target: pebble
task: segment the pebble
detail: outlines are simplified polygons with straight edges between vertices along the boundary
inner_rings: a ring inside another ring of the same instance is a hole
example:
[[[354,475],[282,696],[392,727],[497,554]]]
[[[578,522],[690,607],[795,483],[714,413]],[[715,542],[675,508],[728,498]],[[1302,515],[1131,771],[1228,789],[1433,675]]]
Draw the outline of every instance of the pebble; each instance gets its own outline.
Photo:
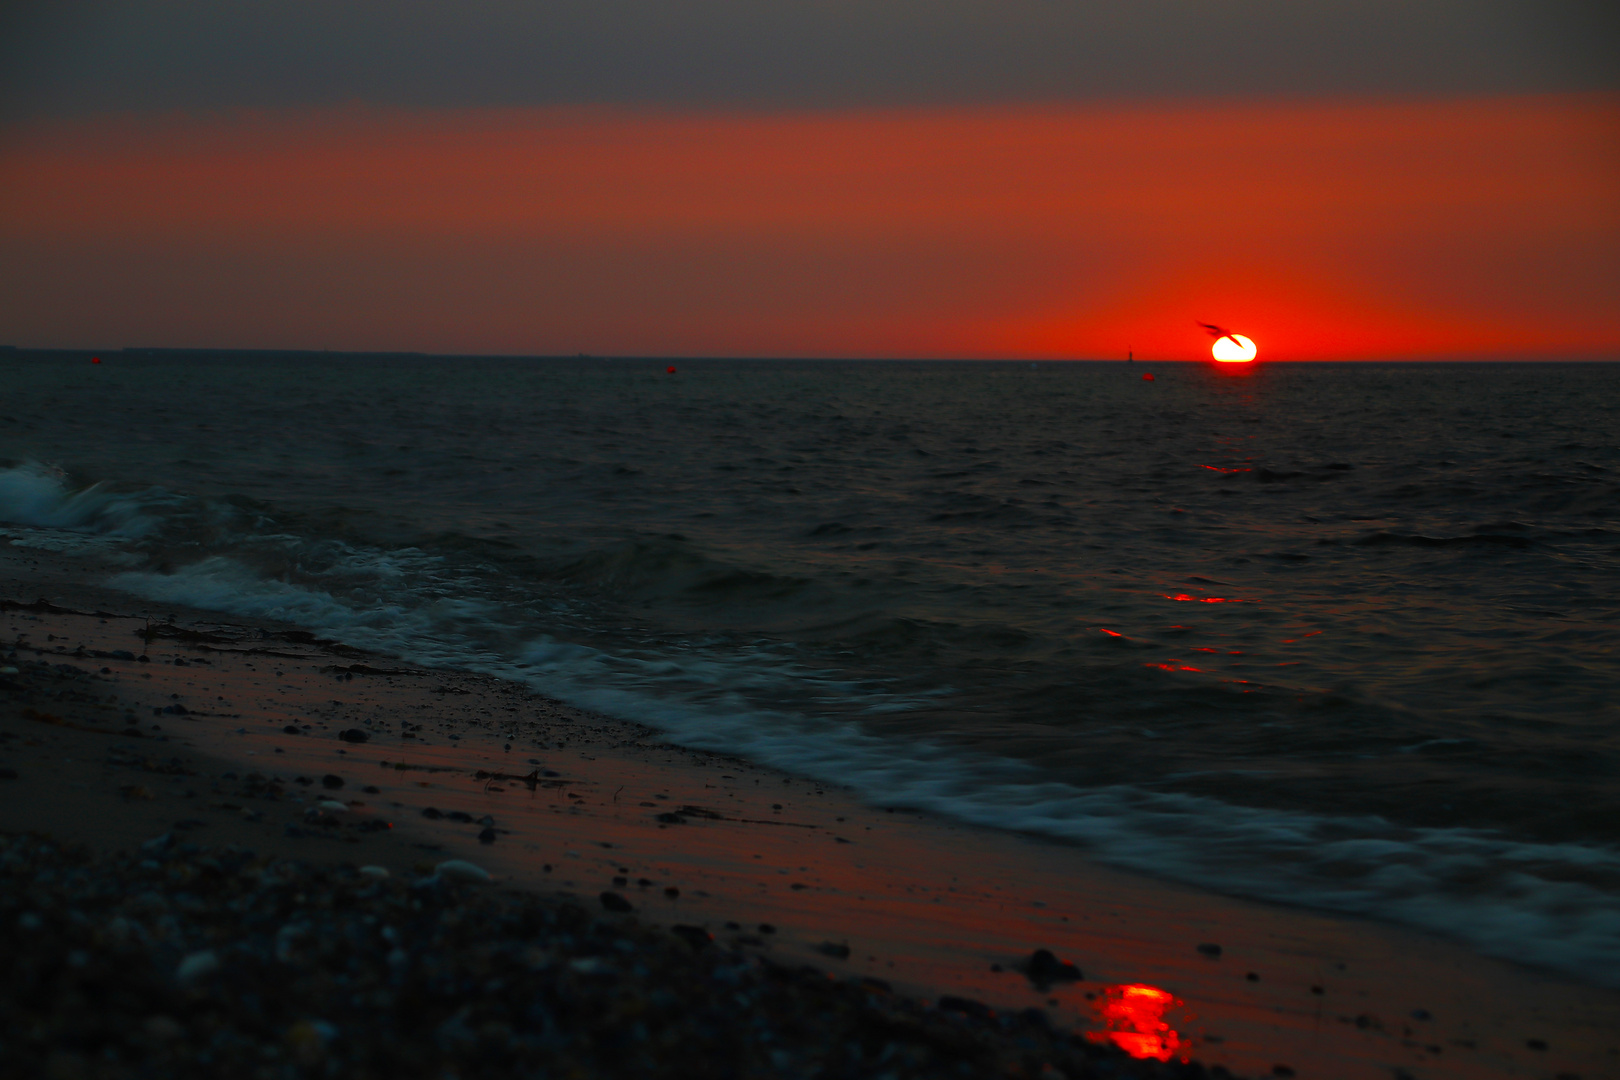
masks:
[[[176,980],[183,984],[192,983],[215,973],[220,969],[221,963],[215,950],[204,950],[189,954],[182,959],[176,970]]]
[[[168,1041],[181,1037],[185,1032],[184,1027],[171,1017],[164,1015],[157,1015],[148,1018],[142,1023],[143,1030],[150,1036],[164,1041]]]
[[[385,879],[390,877],[390,872],[387,868],[376,865],[366,865],[358,868],[358,873],[369,878],[378,879]]]
[[[1083,974],[1077,966],[1070,962],[1059,960],[1049,949],[1034,950],[1026,964],[1026,973],[1029,979],[1038,985],[1063,981],[1083,981]]]
[[[441,862],[435,868],[435,875],[448,880],[475,883],[488,883],[493,881],[492,874],[473,863],[458,859]]]

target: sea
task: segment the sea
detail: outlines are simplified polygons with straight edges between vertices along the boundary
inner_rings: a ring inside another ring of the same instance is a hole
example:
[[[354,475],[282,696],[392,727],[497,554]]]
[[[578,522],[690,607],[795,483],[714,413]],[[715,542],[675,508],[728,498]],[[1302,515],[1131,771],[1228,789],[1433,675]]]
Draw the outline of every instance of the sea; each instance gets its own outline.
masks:
[[[345,643],[422,664],[498,675],[563,701],[659,729],[673,744],[724,752],[853,789],[868,801],[1080,847],[1097,860],[1211,890],[1417,927],[1591,983],[1620,986],[1620,365],[1596,363],[1129,363],[554,359],[217,353],[15,354],[0,355],[0,532],[8,543],[81,555],[90,575],[149,603],[284,620]]]

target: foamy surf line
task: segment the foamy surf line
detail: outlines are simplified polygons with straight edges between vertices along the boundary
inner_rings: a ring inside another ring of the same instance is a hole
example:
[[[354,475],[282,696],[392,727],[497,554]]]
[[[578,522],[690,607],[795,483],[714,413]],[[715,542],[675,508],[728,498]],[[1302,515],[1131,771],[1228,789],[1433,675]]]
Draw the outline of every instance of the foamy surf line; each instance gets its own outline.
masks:
[[[1385,919],[1455,937],[1490,955],[1557,970],[1602,985],[1620,986],[1620,854],[1594,845],[1521,843],[1477,830],[1405,828],[1375,817],[1331,817],[1236,806],[1205,797],[1153,792],[1125,786],[1089,789],[1044,780],[1031,764],[967,753],[937,744],[874,737],[848,722],[756,704],[762,696],[788,700],[861,698],[874,708],[907,708],[830,675],[755,655],[723,655],[701,649],[617,654],[540,633],[494,601],[475,595],[480,583],[419,548],[385,551],[287,535],[221,501],[182,497],[155,487],[129,493],[99,482],[75,491],[66,473],[36,462],[0,470],[0,520],[26,526],[10,533],[11,543],[131,566],[174,516],[184,532],[204,521],[229,548],[299,553],[305,581],[279,580],[224,555],[206,556],[168,573],[129,571],[113,576],[111,586],[149,600],[297,625],[354,646],[432,667],[473,671],[511,680],[563,702],[659,729],[674,744],[739,755],[789,773],[847,786],[874,805],[923,810],[963,822],[1076,844],[1103,862],[1227,893]]]
[[[304,585],[259,578],[234,560],[214,557],[167,574],[124,572],[111,578],[112,587],[151,600],[240,616],[285,621],[354,646],[431,667],[467,670],[511,680],[565,703],[657,728],[674,744],[734,754],[790,773],[848,787],[872,804],[922,810],[971,824],[1041,836],[1078,845],[1103,862],[1237,895],[1384,919],[1457,938],[1486,954],[1559,971],[1601,985],[1620,987],[1620,855],[1589,845],[1519,843],[1476,830],[1403,828],[1377,818],[1333,818],[1235,806],[1198,796],[1156,793],[1119,785],[1089,790],[1042,780],[1033,765],[970,754],[926,742],[901,743],[864,733],[852,724],[751,707],[729,680],[756,681],[759,670],[736,670],[711,656],[619,657],[583,645],[534,640],[509,655],[489,647],[470,628],[501,613],[483,602],[396,592],[392,603],[360,606]]]

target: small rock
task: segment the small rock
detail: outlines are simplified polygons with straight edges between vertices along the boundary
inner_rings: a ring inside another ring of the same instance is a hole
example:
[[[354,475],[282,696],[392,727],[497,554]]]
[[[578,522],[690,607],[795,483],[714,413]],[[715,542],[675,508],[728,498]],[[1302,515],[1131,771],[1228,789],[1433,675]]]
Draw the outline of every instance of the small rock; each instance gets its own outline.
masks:
[[[1060,960],[1048,949],[1039,949],[1033,952],[1027,964],[1026,971],[1028,978],[1033,982],[1040,984],[1063,981],[1079,981],[1083,979],[1083,973],[1072,963]]]
[[[1295,1070],[1290,1066],[1283,1064],[1274,1064],[1271,1070],[1272,1074],[1277,1077],[1286,1079],[1295,1076]]]
[[[486,845],[494,843],[497,837],[496,831],[492,828],[486,827],[478,834],[478,839],[481,843]]]
[[[634,910],[632,906],[623,896],[611,891],[603,891],[599,898],[602,905],[606,910],[618,913],[628,913]]]
[[[971,999],[950,995],[944,995],[938,999],[937,1008],[942,1012],[957,1012],[975,1019],[988,1020],[994,1017],[994,1011],[981,1002]]]
[[[349,811],[347,805],[341,802],[334,800],[322,800],[317,803],[317,807],[322,810],[333,813],[340,813]]]
[[[11,768],[0,768],[0,780],[16,780],[19,778],[16,770]]]
[[[175,841],[172,831],[140,844],[142,852],[151,855],[159,855],[167,851]]]
[[[1412,1011],[1410,1015],[1412,1019],[1420,1021],[1427,1021],[1432,1019],[1432,1014],[1426,1009],[1419,1008]]]
[[[147,1018],[142,1025],[147,1034],[157,1039],[169,1041],[179,1037],[184,1034],[184,1027],[171,1017],[164,1015],[158,1015]]]
[[[297,726],[289,724],[283,728],[283,733],[289,735],[301,735],[302,731]]]
[[[190,954],[182,959],[176,970],[176,980],[183,984],[191,983],[202,979],[218,971],[221,965],[217,953],[213,950],[204,950]]]
[[[321,782],[324,787],[331,789],[335,789],[342,788],[345,783],[344,779],[340,776],[333,774],[328,774],[323,776]]]
[[[438,864],[435,868],[435,875],[449,880],[479,883],[490,883],[493,879],[489,872],[474,864],[463,860],[448,860]]]
[[[421,815],[426,818],[434,820],[441,819],[445,816],[441,811],[433,807],[427,807],[422,810]]]
[[[379,879],[385,879],[389,877],[390,873],[388,869],[384,867],[376,865],[367,865],[358,868],[358,873],[369,878]]]
[[[685,941],[696,951],[700,951],[713,941],[712,934],[700,927],[689,925],[676,924],[670,927],[671,932]]]
[[[359,744],[369,740],[369,734],[362,729],[354,728],[341,731],[338,735],[338,738],[346,742]]]
[[[1219,944],[1209,943],[1201,943],[1196,946],[1196,951],[1204,955],[1212,957],[1221,957],[1223,950]]]
[[[833,958],[844,960],[849,958],[851,950],[847,944],[837,943],[828,941],[816,946],[816,951]]]

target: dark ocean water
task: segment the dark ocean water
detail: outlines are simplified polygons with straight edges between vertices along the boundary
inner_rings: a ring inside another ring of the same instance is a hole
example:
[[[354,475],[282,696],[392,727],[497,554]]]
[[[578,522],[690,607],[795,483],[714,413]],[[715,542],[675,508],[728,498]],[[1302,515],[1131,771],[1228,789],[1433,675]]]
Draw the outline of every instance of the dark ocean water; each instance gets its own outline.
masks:
[[[1234,371],[1204,365],[732,362],[562,361],[193,356],[143,359],[113,354],[102,364],[22,356],[0,360],[0,519],[11,542],[84,552],[118,585],[157,602],[284,618],[362,647],[515,678],[553,696],[663,728],[675,742],[732,752],[859,789],[868,798],[1081,845],[1107,861],[1218,889],[1436,928],[1493,952],[1616,985],[1620,968],[1620,365],[1269,365]]]

